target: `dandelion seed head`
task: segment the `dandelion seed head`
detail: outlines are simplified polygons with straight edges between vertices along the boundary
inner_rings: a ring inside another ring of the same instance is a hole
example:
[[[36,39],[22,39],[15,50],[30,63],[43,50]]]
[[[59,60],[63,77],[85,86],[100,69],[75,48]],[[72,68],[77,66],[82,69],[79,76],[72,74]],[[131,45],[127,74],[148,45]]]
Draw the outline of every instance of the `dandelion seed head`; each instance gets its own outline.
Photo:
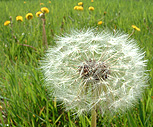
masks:
[[[91,28],[86,30],[73,30],[68,34],[61,36],[57,36],[56,46],[49,48],[44,58],[41,63],[41,67],[44,73],[46,85],[52,96],[56,97],[57,101],[62,101],[65,106],[66,110],[72,110],[79,114],[90,111],[96,104],[98,108],[100,108],[103,114],[108,112],[112,112],[125,111],[125,109],[132,107],[136,103],[138,98],[140,98],[144,88],[146,87],[146,83],[148,79],[148,76],[146,72],[146,66],[147,62],[144,58],[144,53],[137,45],[134,39],[129,39],[127,34],[118,33],[114,34],[107,31],[97,32]]]

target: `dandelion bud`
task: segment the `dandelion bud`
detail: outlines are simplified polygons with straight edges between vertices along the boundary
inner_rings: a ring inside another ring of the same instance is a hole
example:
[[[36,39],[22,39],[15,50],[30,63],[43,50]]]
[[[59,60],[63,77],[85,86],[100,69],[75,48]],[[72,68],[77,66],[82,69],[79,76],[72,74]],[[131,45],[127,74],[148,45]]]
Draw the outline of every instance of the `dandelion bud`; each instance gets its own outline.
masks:
[[[144,17],[144,23],[146,23],[146,19]]]
[[[107,13],[106,10],[105,12],[104,10],[104,17]]]

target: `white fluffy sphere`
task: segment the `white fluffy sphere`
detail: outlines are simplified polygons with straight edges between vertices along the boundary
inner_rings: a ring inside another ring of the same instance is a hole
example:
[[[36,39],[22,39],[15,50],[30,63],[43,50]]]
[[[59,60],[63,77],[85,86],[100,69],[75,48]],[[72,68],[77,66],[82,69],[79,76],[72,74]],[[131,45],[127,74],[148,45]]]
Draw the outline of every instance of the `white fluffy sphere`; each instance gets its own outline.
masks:
[[[69,34],[57,37],[56,46],[49,48],[42,62],[41,67],[43,70],[45,77],[46,85],[51,94],[56,97],[57,101],[62,101],[64,104],[67,110],[73,109],[72,110],[79,114],[90,111],[95,105],[104,113],[108,111],[113,112],[120,110],[124,110],[132,106],[137,100],[140,96],[146,84],[148,77],[146,73],[146,60],[144,60],[144,52],[139,48],[134,40],[128,38],[128,35],[119,33],[114,34],[106,31],[98,32],[92,29],[86,30],[72,30]]]

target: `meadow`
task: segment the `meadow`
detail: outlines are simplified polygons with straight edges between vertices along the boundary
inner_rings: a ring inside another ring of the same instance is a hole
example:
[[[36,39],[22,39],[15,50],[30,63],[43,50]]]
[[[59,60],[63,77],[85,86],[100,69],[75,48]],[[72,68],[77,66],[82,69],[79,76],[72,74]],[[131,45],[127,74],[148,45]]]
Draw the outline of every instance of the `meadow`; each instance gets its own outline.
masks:
[[[93,0],[93,2],[90,0],[51,0],[49,3],[49,0],[24,0],[0,0],[0,7],[1,11],[0,16],[0,71],[0,124],[1,126],[34,127],[87,127],[91,125],[91,118],[90,114],[87,114],[77,117],[73,115],[73,111],[66,112],[62,106],[56,101],[56,97],[52,100],[48,95],[48,92],[44,85],[43,75],[39,68],[39,62],[44,55],[47,48],[48,47],[56,45],[55,41],[56,35],[61,35],[67,32],[68,34],[71,29],[96,28],[98,32],[104,29],[108,29],[113,32],[118,31],[129,34],[130,35],[133,31],[132,25],[137,26],[141,31],[136,30],[130,37],[136,40],[139,45],[145,53],[145,57],[148,61],[147,69],[150,77],[148,82],[148,86],[145,91],[142,97],[136,105],[124,113],[122,114],[117,114],[111,117],[106,115],[102,116],[98,111],[97,122],[97,126],[112,127],[153,127],[153,69],[153,27],[153,4],[152,0]],[[49,9],[49,13],[45,14],[45,26],[46,38],[48,46],[47,47],[44,41],[44,32],[42,20],[35,15],[42,7],[46,7]],[[83,2],[83,10],[75,10],[74,7],[78,5],[79,2]],[[32,13],[34,17],[30,20],[27,20],[25,16],[28,13]],[[22,16],[24,21],[16,21],[16,16]],[[4,22],[8,20],[12,22],[5,27]],[[88,9],[90,6],[94,7],[93,11]],[[102,20],[102,25],[97,23]]]

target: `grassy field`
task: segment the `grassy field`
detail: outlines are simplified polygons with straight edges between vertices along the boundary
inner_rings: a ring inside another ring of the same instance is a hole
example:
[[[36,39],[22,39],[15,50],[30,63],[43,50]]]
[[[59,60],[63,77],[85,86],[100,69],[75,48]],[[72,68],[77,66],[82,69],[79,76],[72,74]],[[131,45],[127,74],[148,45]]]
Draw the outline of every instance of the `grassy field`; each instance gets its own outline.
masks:
[[[94,2],[87,0],[82,0],[84,9],[83,11],[74,10],[74,7],[81,1],[75,0],[51,0],[50,4],[48,0],[34,0],[30,1],[26,0],[25,3],[21,0],[0,0],[0,7],[1,11],[0,16],[0,58],[0,99],[1,97],[0,106],[0,120],[1,126],[9,125],[7,126],[16,126],[20,127],[24,126],[29,127],[50,127],[54,126],[61,127],[88,127],[91,123],[91,118],[90,114],[77,117],[73,115],[73,111],[65,112],[61,105],[56,102],[56,97],[52,100],[48,96],[47,90],[44,86],[43,75],[39,69],[39,62],[44,55],[46,50],[46,46],[42,40],[43,30],[42,21],[35,14],[39,11],[41,7],[47,7],[50,12],[46,16],[46,34],[48,45],[51,46],[55,45],[54,39],[56,35],[60,35],[64,33],[69,33],[70,29],[79,28],[77,29],[92,27],[98,29],[96,30],[108,29],[112,31],[118,30],[128,34],[131,34],[133,30],[132,25],[136,25],[142,31],[137,31],[130,37],[135,39],[141,48],[146,52],[145,59],[148,59],[148,67],[150,79],[148,82],[148,86],[142,98],[136,106],[123,114],[117,114],[111,117],[105,116],[102,117],[98,112],[97,126],[112,127],[128,126],[131,127],[153,127],[153,69],[153,27],[153,4],[152,0],[93,0]],[[10,15],[12,19],[12,25],[4,26],[5,20],[10,20]],[[27,13],[33,13],[33,19],[27,20],[25,17]],[[16,16],[23,16],[23,22],[16,22]],[[89,11],[87,7],[92,6],[94,7],[94,11]],[[103,22],[101,25],[98,25],[99,20]],[[43,6],[39,4],[43,2]]]

